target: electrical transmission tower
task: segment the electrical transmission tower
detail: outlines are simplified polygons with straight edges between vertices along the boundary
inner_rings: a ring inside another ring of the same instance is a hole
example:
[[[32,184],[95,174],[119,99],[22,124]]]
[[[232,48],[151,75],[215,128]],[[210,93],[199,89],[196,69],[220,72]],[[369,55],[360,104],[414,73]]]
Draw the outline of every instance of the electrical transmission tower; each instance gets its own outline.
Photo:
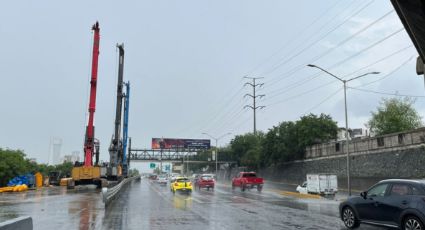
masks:
[[[251,108],[253,111],[254,118],[253,121],[253,130],[255,136],[256,134],[256,110],[258,109],[262,109],[266,106],[258,106],[256,102],[257,97],[258,98],[261,98],[265,96],[264,94],[258,95],[256,93],[256,89],[257,87],[261,87],[265,84],[263,83],[256,83],[256,80],[264,78],[262,77],[256,77],[258,78],[252,77],[243,77],[252,80],[252,83],[250,82],[245,83],[244,86],[249,85],[253,88],[253,94],[245,94],[244,98],[245,97],[248,96],[252,98],[253,100],[253,105],[245,105],[244,108]]]

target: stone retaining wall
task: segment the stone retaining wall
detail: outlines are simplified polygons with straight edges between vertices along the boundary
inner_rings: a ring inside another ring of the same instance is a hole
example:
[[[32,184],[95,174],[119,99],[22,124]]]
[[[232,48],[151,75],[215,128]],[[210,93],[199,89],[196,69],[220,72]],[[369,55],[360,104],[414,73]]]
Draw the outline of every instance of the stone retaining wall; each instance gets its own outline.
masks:
[[[352,189],[363,190],[380,180],[391,178],[425,178],[425,145],[417,145],[401,148],[394,148],[390,150],[370,152],[365,153],[359,152],[351,154],[350,158],[351,166],[351,171]],[[338,155],[334,156],[324,157],[287,163],[280,167],[271,167],[263,170],[259,170],[259,174],[265,178],[271,180],[298,184],[305,181],[306,174],[313,173],[330,173],[338,175],[339,188],[346,188],[346,180],[347,176],[346,165],[347,160],[346,155]]]

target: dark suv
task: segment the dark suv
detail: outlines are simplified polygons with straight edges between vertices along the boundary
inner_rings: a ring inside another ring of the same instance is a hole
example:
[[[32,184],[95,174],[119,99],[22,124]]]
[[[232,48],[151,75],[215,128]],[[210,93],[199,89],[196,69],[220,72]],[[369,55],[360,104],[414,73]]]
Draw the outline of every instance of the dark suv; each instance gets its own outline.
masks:
[[[393,179],[381,181],[373,186],[367,191],[363,192],[357,197],[350,197],[345,201],[341,203],[339,209],[341,218],[346,226],[350,229],[358,228],[361,223],[404,229],[414,229],[423,230],[425,221],[425,180],[412,180]]]

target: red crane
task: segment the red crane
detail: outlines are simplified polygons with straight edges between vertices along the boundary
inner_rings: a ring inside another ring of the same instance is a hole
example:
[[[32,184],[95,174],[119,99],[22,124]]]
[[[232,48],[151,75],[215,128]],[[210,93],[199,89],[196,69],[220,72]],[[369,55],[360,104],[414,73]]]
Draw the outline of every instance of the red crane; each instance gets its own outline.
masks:
[[[96,94],[97,82],[98,62],[99,50],[100,36],[99,31],[100,31],[98,21],[91,27],[94,32],[93,50],[92,61],[92,72],[91,72],[89,108],[88,107],[89,116],[88,123],[86,129],[84,145],[84,164],[76,163],[72,170],[72,180],[68,180],[68,188],[74,188],[75,185],[94,184],[100,187],[107,186],[107,181],[101,177],[102,172],[101,168],[98,164],[99,158],[99,142],[95,139],[94,134],[94,115],[96,104]],[[94,154],[96,157],[96,161],[93,166],[93,158]],[[104,171],[106,172],[106,168]]]
[[[84,151],[85,157],[84,162],[84,166],[92,166],[93,162],[92,158],[95,153],[96,155],[96,165],[98,162],[98,153],[96,150],[94,134],[94,115],[96,104],[96,95],[97,81],[98,63],[99,49],[100,37],[100,33],[99,23],[97,22],[93,25],[92,29],[94,32],[93,50],[92,59],[92,63],[91,80],[89,108],[88,109],[89,115],[88,124],[86,130],[86,134],[84,146]]]

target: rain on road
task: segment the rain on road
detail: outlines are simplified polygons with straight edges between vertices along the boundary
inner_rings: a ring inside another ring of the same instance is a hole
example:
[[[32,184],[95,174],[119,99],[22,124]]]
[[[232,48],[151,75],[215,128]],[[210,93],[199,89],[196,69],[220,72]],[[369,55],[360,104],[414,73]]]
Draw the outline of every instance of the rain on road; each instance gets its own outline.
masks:
[[[100,191],[92,188],[84,188],[68,191],[63,187],[56,187],[24,193],[0,194],[0,221],[20,216],[28,215],[33,218],[34,229],[141,229],[201,229],[205,230],[212,229],[345,229],[338,216],[338,207],[339,201],[324,199],[302,199],[281,195],[277,189],[265,187],[261,194],[255,190],[242,192],[237,189],[233,192],[230,187],[220,183],[214,191],[200,190],[194,191],[190,194],[173,194],[169,189],[168,185],[165,187],[142,178],[141,182],[134,181],[120,193],[120,197],[105,207],[101,200]],[[360,229],[383,229],[363,225]]]

